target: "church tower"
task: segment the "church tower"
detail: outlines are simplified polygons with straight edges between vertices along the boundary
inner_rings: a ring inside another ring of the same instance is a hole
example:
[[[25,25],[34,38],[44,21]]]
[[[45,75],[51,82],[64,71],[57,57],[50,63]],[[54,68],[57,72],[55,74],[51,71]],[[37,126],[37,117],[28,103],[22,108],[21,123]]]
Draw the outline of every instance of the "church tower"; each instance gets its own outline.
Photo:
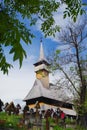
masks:
[[[40,54],[38,62],[37,62],[34,64],[35,68],[36,78],[40,80],[45,88],[49,88],[49,73],[48,68],[49,64],[46,59],[44,53],[42,42],[42,39],[41,41],[40,50]]]
[[[24,99],[24,101],[25,101],[28,106],[29,104],[29,108],[31,108],[35,109],[36,107],[37,102],[38,102],[40,106],[40,110],[42,111],[46,111],[44,110],[55,108],[55,109],[59,107],[63,112],[64,110],[64,113],[67,113],[65,114],[73,117],[73,116],[75,117],[76,116],[76,112],[71,108],[73,108],[72,101],[73,98],[69,95],[66,93],[68,92],[63,89],[58,88],[60,89],[57,88],[59,87],[53,84],[49,83],[49,72],[48,68],[49,64],[46,59],[44,53],[42,42],[41,40],[40,51],[40,55],[38,60],[34,65],[35,68],[36,78],[32,87]]]

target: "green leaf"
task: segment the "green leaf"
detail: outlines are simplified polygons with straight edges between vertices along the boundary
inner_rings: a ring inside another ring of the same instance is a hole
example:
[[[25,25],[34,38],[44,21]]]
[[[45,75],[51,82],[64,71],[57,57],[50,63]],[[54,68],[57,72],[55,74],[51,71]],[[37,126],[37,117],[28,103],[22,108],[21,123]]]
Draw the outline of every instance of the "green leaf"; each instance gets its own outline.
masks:
[[[57,55],[60,54],[61,51],[60,50],[56,50],[56,53]]]
[[[63,17],[65,19],[67,15],[68,14],[64,14]]]

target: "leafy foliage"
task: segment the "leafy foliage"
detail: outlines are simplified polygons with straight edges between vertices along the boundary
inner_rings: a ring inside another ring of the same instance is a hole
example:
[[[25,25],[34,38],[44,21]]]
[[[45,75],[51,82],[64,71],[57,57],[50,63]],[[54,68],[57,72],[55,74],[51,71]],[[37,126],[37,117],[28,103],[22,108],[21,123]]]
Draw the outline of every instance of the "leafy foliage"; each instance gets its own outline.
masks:
[[[13,61],[19,60],[20,67],[21,67],[23,59],[26,58],[26,52],[23,47],[21,41],[23,41],[26,45],[31,44],[32,38],[34,38],[34,34],[32,33],[32,29],[31,27],[36,24],[36,23],[39,18],[42,22],[41,29],[45,34],[45,36],[49,36],[51,35],[55,36],[55,32],[60,30],[60,27],[56,25],[53,17],[53,13],[57,11],[57,10],[61,4],[61,1],[67,5],[66,11],[64,13],[64,19],[67,15],[70,16],[76,20],[76,18],[80,11],[80,14],[83,14],[84,11],[81,9],[81,5],[82,5],[80,0],[75,1],[71,0],[71,2],[68,0],[61,0],[60,2],[56,2],[56,0],[51,0],[53,1],[47,0],[36,0],[38,1],[32,0],[25,1],[23,0],[4,0],[0,2],[0,41],[1,49],[2,51],[2,45],[6,47],[9,46],[11,46],[11,48],[9,52],[9,54],[13,54]],[[5,54],[4,56],[4,52],[3,50],[3,55],[1,51],[0,53],[0,61],[3,61],[1,62],[0,63],[0,70],[3,71],[4,74],[9,72],[7,71],[12,67],[10,63],[7,63],[6,58]],[[26,18],[28,21],[28,28],[26,25],[24,21],[25,21]],[[53,26],[54,25],[56,26]]]
[[[26,52],[23,47],[21,41],[24,41],[25,44],[31,44],[31,39],[34,38],[34,34],[33,36],[31,29],[31,26],[35,25],[39,17],[41,17],[45,19],[45,21],[50,18],[52,18],[50,25],[53,24],[52,12],[56,10],[58,6],[58,2],[57,4],[54,0],[52,2],[48,1],[41,1],[43,0],[33,1],[35,0],[24,1],[18,0],[20,1],[14,0],[3,0],[5,1],[1,1],[0,6],[0,46],[0,70],[3,71],[4,75],[6,73],[8,73],[9,68],[11,68],[12,67],[10,63],[7,63],[6,58],[5,54],[4,56],[4,51],[2,49],[2,45],[6,47],[9,46],[11,46],[11,48],[9,52],[9,54],[13,54],[13,61],[19,60],[20,67],[21,67],[23,59],[26,57]],[[29,22],[29,26],[27,29],[27,27],[23,21],[26,17],[27,18]],[[53,7],[51,8],[49,10],[49,7]]]
[[[75,23],[78,15],[78,14],[83,15],[81,14],[85,13],[85,11],[82,7],[82,5],[86,5],[87,6],[86,4],[82,3],[82,1],[80,0],[69,0],[71,1],[67,0],[61,0],[67,4],[66,10],[64,12],[64,18],[66,18],[66,16],[71,17]]]
[[[13,128],[15,130],[25,130],[23,129],[27,130],[23,127],[19,128],[18,125],[19,121],[22,117],[22,115],[17,115],[19,116],[15,115],[8,115],[7,113],[3,112],[1,112],[0,115],[0,128],[5,128],[3,129],[8,128]],[[3,119],[3,123],[2,121]]]
[[[3,53],[2,47],[0,45],[0,66],[1,72],[2,70],[4,74],[7,73],[8,75],[8,69],[12,67],[12,65],[6,62],[6,58]]]

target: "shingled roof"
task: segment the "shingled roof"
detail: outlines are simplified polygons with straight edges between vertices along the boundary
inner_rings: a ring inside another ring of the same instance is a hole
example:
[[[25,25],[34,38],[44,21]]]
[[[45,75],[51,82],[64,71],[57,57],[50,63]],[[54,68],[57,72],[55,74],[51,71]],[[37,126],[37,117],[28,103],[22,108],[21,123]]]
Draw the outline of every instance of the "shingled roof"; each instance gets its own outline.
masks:
[[[33,86],[27,95],[24,99],[24,101],[25,101],[37,98],[41,97],[45,97],[46,98],[55,100],[60,101],[67,102],[71,103],[71,99],[73,99],[66,93],[67,92],[62,89],[58,91],[58,87],[54,86],[56,85],[50,84],[48,85],[50,85],[49,88],[44,87],[44,86],[41,81],[41,80],[36,79]]]

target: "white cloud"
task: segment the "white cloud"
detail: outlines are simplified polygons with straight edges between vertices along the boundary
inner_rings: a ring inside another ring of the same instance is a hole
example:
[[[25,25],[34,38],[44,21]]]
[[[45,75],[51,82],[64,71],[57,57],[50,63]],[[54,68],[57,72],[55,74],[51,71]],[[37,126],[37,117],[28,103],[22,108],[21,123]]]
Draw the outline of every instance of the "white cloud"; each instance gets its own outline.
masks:
[[[68,23],[70,19],[69,17],[68,17],[64,19],[63,17],[63,13],[66,7],[66,5],[65,4],[61,4],[59,8],[58,7],[58,11],[53,14],[53,16],[55,21],[55,25],[60,25],[58,26],[64,28]],[[56,33],[55,37],[51,36],[47,37],[54,41],[57,41],[58,43],[58,33]],[[42,31],[40,30],[42,22],[41,20],[40,20],[39,19],[36,25],[37,30]],[[58,1],[59,0],[57,0],[57,1]],[[42,33],[43,35],[43,32]]]
[[[31,61],[34,61],[36,58],[36,56],[32,55],[27,58]]]
[[[67,23],[69,19],[68,16],[65,20],[63,17],[63,13],[65,9],[66,5],[64,4],[62,4],[56,13],[54,13],[55,24],[59,25],[61,27],[65,27],[63,26],[67,25]]]
[[[77,23],[82,24],[84,17],[85,19],[84,15],[80,16],[82,15],[78,15],[77,21],[74,23],[72,19],[70,19],[72,18],[67,16],[64,20],[63,15],[64,15],[63,12],[65,11],[66,5],[65,4],[61,4],[57,11],[57,13],[56,11],[53,15],[55,21],[55,25],[60,25],[58,26],[65,29],[67,25],[71,22],[73,22],[73,23],[78,25],[79,24]],[[58,39],[59,32],[57,32],[55,36],[56,37],[50,36],[48,38],[54,41],[59,42],[59,37]],[[42,21],[40,20],[39,19],[36,26],[37,30],[42,31],[40,30]],[[61,0],[56,0],[59,1]],[[42,33],[43,35],[43,32]]]
[[[67,54],[68,51],[68,54],[73,54],[73,50],[72,50],[71,46],[66,44],[67,45],[61,45],[56,48],[57,49],[61,51],[62,54],[63,52],[63,55]]]
[[[0,97],[2,101],[6,102],[10,102],[16,99],[21,99],[23,100],[28,93],[31,88],[33,85],[35,78],[34,66],[33,65],[35,62],[37,58],[38,52],[37,50],[39,49],[36,49],[40,47],[37,46],[36,48],[36,43],[34,46],[33,43],[30,47],[29,45],[29,49],[27,48],[25,48],[28,53],[26,54],[28,54],[26,59],[23,60],[23,63],[21,69],[19,69],[20,65],[19,67],[19,62],[17,61],[13,63],[12,61],[12,63],[14,67],[15,68],[13,68],[9,70],[9,74],[8,75],[4,75],[0,70]],[[36,41],[35,41],[35,43],[38,42]],[[10,59],[11,58],[7,59],[10,60]]]
[[[12,69],[9,71],[9,75],[6,75],[0,74],[0,98],[3,100],[1,101],[7,102],[7,101],[9,102],[15,99],[21,99],[23,100],[26,95],[31,88],[34,82],[35,78],[34,68],[32,64],[28,64],[26,65],[27,64],[23,65],[21,69],[18,68],[20,67],[16,66],[18,65],[14,66],[14,69]]]

